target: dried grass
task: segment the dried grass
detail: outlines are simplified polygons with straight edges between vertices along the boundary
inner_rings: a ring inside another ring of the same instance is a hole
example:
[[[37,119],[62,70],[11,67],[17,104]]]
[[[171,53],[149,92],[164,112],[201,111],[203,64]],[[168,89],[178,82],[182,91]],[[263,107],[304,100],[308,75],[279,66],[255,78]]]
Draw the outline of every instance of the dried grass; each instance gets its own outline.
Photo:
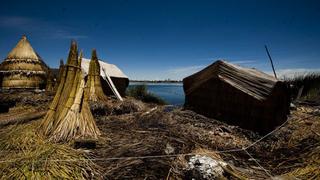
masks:
[[[320,103],[319,99],[320,95],[320,73],[314,72],[310,72],[312,73],[307,73],[300,75],[295,76],[292,78],[285,78],[285,82],[290,85],[293,85],[293,89],[292,87],[291,92],[293,98],[296,98],[299,93],[298,93],[300,88],[302,88],[301,97],[300,101],[301,100],[318,100]]]
[[[316,161],[316,157],[320,158],[319,151],[317,142],[319,138],[313,131],[318,132],[319,124],[319,117],[314,117],[307,120],[302,120],[306,115],[301,115],[298,107],[298,112],[292,112],[292,116],[288,123],[280,129],[274,134],[247,150],[259,163],[263,168],[259,167],[253,159],[244,152],[217,153],[217,151],[221,151],[246,147],[262,137],[258,134],[208,118],[187,110],[175,109],[167,111],[167,107],[161,107],[157,106],[158,109],[120,115],[113,115],[97,117],[99,128],[103,131],[102,135],[111,139],[111,141],[99,142],[97,150],[92,150],[96,156],[100,158],[106,158],[136,156],[148,156],[171,155],[171,151],[167,151],[168,144],[173,150],[172,154],[189,154],[176,157],[171,157],[140,159],[132,158],[107,161],[97,161],[98,164],[104,168],[105,178],[133,178],[142,179],[147,177],[149,179],[185,179],[189,178],[186,173],[186,164],[190,157],[189,153],[201,154],[205,154],[213,159],[221,160],[229,164],[225,168],[226,177],[233,179],[241,179],[245,178],[258,179],[265,179],[269,177],[263,169],[264,168],[275,176],[286,176],[293,177],[292,174],[302,179],[308,179],[302,176],[318,178],[319,171],[315,168],[319,166],[319,161]],[[215,157],[218,153],[221,159]]]
[[[56,144],[46,141],[45,138],[38,134],[36,130],[39,125],[39,122],[32,122],[34,123],[8,127],[8,128],[0,130],[0,167],[1,171],[0,175],[0,179],[101,179],[99,167],[89,160],[85,154],[68,146],[69,145]],[[76,161],[80,159],[82,161]]]

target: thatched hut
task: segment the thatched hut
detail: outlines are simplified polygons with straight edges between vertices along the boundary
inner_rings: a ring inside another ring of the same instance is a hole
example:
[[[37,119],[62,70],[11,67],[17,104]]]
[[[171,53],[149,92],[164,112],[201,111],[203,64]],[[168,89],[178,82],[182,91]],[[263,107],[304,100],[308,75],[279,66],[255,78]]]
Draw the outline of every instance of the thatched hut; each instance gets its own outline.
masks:
[[[107,63],[101,60],[99,60],[100,70],[101,82],[102,88],[105,94],[108,95],[116,95],[117,97],[117,91],[121,96],[125,96],[125,91],[129,84],[129,80],[128,78],[116,65]],[[83,71],[86,75],[88,74],[89,70],[90,59],[88,59],[82,58],[82,64],[81,64]],[[112,88],[113,85],[116,88]]]
[[[19,88],[34,89],[41,89],[45,88],[47,73],[49,68],[43,61],[40,56],[36,53],[25,36],[23,36],[16,46],[12,50],[1,64],[0,69],[1,82],[0,87],[4,89],[15,89]]]
[[[269,131],[286,120],[289,110],[289,106],[290,100],[287,87],[285,83],[276,79],[269,75],[254,69],[245,68],[223,61],[219,60],[200,71],[190,76],[183,79],[183,86],[185,94],[185,106],[187,109],[191,109],[201,114],[221,120],[231,124],[237,125],[243,128],[254,130],[264,134]]]

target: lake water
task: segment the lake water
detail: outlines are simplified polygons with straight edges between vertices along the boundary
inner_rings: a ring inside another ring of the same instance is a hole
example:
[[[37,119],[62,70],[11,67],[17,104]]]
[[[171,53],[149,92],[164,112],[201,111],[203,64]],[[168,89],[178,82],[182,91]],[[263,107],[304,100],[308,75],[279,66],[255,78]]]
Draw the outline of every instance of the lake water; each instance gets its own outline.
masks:
[[[147,87],[149,92],[153,93],[165,100],[168,104],[177,105],[183,105],[184,103],[184,97],[183,84],[181,83],[146,83],[134,82],[130,82],[129,87],[133,87],[132,86],[145,84]]]

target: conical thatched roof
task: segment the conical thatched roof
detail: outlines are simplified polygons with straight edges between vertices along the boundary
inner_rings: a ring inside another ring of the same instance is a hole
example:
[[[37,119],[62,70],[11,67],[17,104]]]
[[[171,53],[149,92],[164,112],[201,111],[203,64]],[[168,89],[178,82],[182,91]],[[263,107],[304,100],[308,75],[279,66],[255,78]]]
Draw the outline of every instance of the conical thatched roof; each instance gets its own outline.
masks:
[[[37,60],[39,59],[36,53],[27,39],[25,35],[24,35],[14,48],[13,48],[9,54],[8,53],[7,59],[30,59]]]
[[[2,81],[0,85],[0,88],[10,89],[13,88],[43,88],[46,81],[46,78],[49,68],[42,60],[40,56],[36,53],[25,36],[22,37],[15,47],[12,49],[4,61],[0,65],[0,74],[2,77]]]
[[[3,71],[4,70],[9,70],[30,71],[38,71],[38,73],[41,73],[41,71],[45,72],[49,69],[48,67],[43,61],[40,56],[36,53],[27,39],[27,38],[24,34],[22,37],[15,47],[11,50],[6,58],[1,65],[0,69]]]

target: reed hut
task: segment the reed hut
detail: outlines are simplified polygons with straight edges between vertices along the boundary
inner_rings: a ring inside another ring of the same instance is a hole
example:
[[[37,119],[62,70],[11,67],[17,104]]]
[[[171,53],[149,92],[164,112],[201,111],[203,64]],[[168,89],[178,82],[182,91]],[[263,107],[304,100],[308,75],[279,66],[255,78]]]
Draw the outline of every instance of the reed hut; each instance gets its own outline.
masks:
[[[106,95],[112,95],[116,96],[119,100],[122,100],[122,97],[125,96],[126,88],[128,87],[129,83],[129,79],[116,65],[107,63],[101,60],[98,60],[100,68],[100,73],[101,85],[103,90]],[[87,75],[89,74],[90,59],[88,59],[82,58],[82,64],[81,64],[83,72]]]
[[[269,75],[254,69],[245,68],[223,61],[219,60],[200,71],[190,76],[183,79],[183,86],[185,94],[185,108],[193,110],[201,114],[224,121],[230,124],[237,125],[243,128],[253,130],[262,133],[262,134],[268,132],[285,121],[289,112],[289,106],[290,100],[286,84]]]
[[[22,36],[21,40],[17,44],[3,61],[0,66],[0,70],[1,82],[0,87],[3,89],[15,89],[19,88],[30,89],[44,89],[46,84],[47,73],[49,68],[43,61],[40,56],[36,53],[25,36]]]

